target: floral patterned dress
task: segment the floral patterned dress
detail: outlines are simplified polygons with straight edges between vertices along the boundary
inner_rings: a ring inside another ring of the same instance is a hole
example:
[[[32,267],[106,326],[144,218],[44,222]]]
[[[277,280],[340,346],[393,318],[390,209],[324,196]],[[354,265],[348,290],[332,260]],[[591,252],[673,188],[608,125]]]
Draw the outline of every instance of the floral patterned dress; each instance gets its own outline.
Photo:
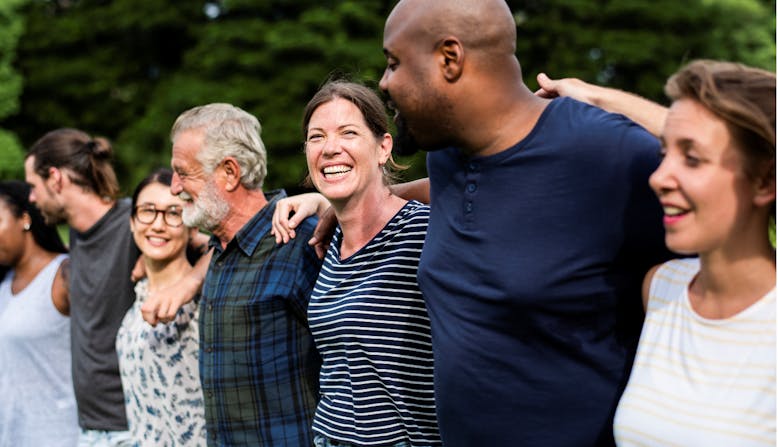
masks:
[[[117,335],[116,345],[130,431],[135,441],[143,446],[206,446],[206,434],[203,399],[198,368],[199,346],[198,311],[198,298],[182,306],[173,322],[152,327],[142,319],[140,308],[148,295],[148,281],[144,279],[135,286],[136,300],[125,316]]]

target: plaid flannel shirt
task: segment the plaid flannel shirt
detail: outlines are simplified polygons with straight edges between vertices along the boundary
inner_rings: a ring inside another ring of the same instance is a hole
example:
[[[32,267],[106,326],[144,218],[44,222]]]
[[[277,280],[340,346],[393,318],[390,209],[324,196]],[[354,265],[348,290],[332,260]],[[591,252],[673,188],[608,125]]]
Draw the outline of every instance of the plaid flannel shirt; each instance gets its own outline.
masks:
[[[312,236],[315,220],[309,219],[296,230],[297,237],[287,244],[277,245],[270,232],[272,215],[277,201],[287,195],[282,190],[268,193],[269,203],[252,218],[223,249],[215,236],[209,242],[215,249],[203,286],[200,316],[201,343],[200,348],[200,367],[209,445],[296,446],[310,447],[313,443],[312,420],[319,397],[318,379],[321,362],[307,324],[306,312],[311,291],[316,281],[321,264],[314,251],[306,242]]]

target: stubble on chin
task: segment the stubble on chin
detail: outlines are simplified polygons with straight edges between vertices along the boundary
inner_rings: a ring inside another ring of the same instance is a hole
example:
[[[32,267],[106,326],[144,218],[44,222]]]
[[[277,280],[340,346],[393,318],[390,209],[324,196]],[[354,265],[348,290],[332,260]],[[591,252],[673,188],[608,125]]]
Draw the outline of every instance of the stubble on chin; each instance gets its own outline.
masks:
[[[40,209],[40,212],[44,219],[45,225],[53,226],[61,224],[66,222],[66,214],[63,209],[50,210],[46,210]]]
[[[406,121],[402,117],[398,117],[395,121],[397,132],[396,138],[394,140],[393,151],[396,155],[403,156],[409,156],[414,154],[421,149],[417,141],[408,128]]]

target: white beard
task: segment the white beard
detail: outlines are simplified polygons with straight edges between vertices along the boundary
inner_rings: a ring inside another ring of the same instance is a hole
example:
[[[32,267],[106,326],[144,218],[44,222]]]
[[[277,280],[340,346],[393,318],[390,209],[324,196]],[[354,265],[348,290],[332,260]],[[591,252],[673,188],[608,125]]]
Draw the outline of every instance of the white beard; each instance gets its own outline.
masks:
[[[194,200],[191,205],[184,207],[182,216],[184,224],[189,227],[197,227],[210,232],[213,232],[229,214],[230,208],[228,204],[221,196],[213,181],[208,181],[201,191],[197,199]],[[191,196],[185,192],[181,192],[179,196],[182,200],[187,201],[191,200]]]

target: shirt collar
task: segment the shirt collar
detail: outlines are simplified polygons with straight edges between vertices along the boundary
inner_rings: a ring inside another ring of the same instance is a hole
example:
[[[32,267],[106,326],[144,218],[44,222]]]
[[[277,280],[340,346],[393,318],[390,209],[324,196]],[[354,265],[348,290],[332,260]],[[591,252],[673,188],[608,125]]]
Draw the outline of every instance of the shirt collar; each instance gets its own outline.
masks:
[[[252,255],[263,238],[271,229],[272,225],[272,217],[275,210],[276,203],[281,199],[287,197],[286,193],[282,188],[264,193],[268,203],[253,216],[236,234],[233,239],[227,245],[237,244],[238,248],[248,256]],[[217,237],[212,235],[209,241],[209,246],[215,249],[214,254],[217,255],[222,252],[221,243]]]

